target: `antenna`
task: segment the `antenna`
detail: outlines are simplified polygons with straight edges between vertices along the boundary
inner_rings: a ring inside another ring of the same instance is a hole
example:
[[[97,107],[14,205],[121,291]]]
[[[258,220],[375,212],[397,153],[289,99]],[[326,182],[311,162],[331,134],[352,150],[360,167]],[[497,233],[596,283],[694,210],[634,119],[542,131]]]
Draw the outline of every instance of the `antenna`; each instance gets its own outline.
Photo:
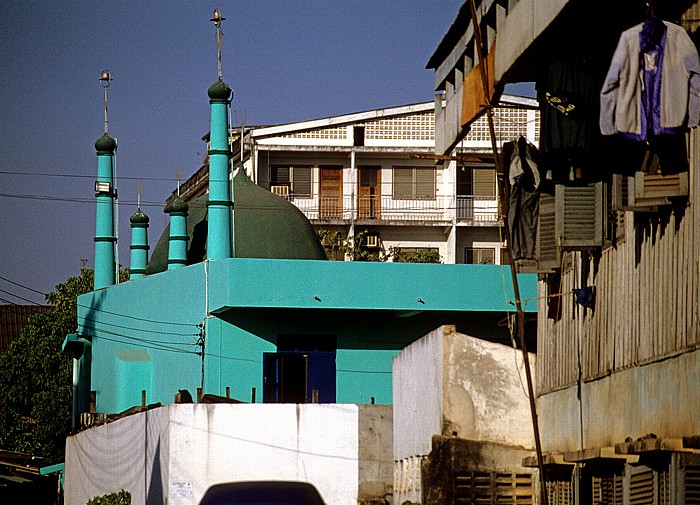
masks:
[[[214,11],[213,18],[209,21],[213,22],[216,29],[215,38],[215,42],[217,49],[218,75],[218,79],[222,81],[222,65],[221,60],[222,38],[221,22],[226,19],[221,16],[220,10],[217,7]]]
[[[183,174],[183,171],[182,166],[180,163],[176,172],[177,188],[177,192],[179,198],[180,195],[180,182],[182,178]]]
[[[108,92],[107,88],[108,88],[112,80],[109,70],[106,69],[102,71],[99,79],[100,83],[104,90],[104,114],[105,134],[109,133],[108,132]]]
[[[141,196],[143,189],[143,182],[144,181],[140,180],[136,182],[137,205],[137,209],[140,210],[140,206]]]

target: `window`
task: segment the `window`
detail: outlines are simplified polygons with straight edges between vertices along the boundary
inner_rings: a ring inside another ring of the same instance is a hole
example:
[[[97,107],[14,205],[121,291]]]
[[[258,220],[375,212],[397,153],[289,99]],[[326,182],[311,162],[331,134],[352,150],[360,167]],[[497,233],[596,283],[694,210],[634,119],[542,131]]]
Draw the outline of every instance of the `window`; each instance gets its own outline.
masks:
[[[465,264],[495,264],[495,248],[471,248],[467,247],[465,250]]]
[[[496,199],[496,173],[494,167],[482,167],[463,166],[458,167],[457,184],[457,192],[459,196],[473,196]]]
[[[270,169],[270,186],[284,186],[288,188],[288,192],[291,196],[299,198],[310,198],[312,194],[312,166],[306,166],[272,165]]]
[[[393,199],[411,199],[434,200],[436,193],[436,171],[434,167],[393,167]]]

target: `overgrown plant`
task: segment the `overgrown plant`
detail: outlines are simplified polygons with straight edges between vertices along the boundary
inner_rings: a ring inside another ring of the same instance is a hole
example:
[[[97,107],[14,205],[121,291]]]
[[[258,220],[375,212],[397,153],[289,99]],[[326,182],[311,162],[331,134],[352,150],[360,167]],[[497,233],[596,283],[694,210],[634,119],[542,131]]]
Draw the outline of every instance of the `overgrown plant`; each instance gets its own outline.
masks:
[[[131,493],[122,489],[121,491],[115,493],[111,493],[101,496],[95,497],[91,499],[87,502],[87,505],[131,505]]]

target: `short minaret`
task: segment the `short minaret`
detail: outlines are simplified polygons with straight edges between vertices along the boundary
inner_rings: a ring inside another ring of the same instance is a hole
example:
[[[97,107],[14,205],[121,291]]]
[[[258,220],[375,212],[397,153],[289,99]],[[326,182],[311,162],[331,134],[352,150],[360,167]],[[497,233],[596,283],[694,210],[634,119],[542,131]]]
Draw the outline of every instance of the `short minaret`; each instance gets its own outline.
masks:
[[[145,276],[148,260],[148,253],[149,249],[147,232],[149,224],[149,217],[138,208],[136,212],[130,217],[130,224],[132,231],[132,239],[130,247],[131,252],[130,269],[130,279],[137,279]]]
[[[218,79],[208,90],[211,108],[210,145],[208,150],[209,158],[209,178],[208,219],[207,257],[214,260],[233,257],[233,239],[232,214],[233,198],[229,176],[230,158],[229,140],[228,109],[232,92],[228,85],[223,82],[221,72],[221,35],[220,24],[223,19],[217,9],[212,20],[217,30],[218,66],[219,75]]]
[[[188,242],[187,225],[187,216],[189,208],[187,204],[177,195],[164,211],[170,215],[170,228],[168,258],[168,270],[179,268],[187,265],[187,246]]]
[[[107,107],[108,101],[107,88],[111,82],[111,76],[108,70],[103,70],[99,79],[104,90],[104,121],[105,129],[104,133],[95,143],[98,159],[98,177],[95,185],[96,201],[95,265],[94,272],[94,286],[95,290],[115,284],[116,278],[115,248],[116,242],[114,220],[114,202],[116,195],[114,184],[113,156],[116,149],[116,141],[108,135],[108,118]]]

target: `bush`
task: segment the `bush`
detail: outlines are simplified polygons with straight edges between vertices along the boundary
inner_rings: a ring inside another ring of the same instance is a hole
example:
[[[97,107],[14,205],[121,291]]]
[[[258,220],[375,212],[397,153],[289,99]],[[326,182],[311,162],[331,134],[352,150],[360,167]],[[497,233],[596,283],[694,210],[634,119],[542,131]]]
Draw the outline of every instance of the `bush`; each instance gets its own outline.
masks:
[[[93,498],[87,502],[87,505],[131,505],[131,494],[124,490],[122,490],[117,493],[112,493],[97,497]]]

